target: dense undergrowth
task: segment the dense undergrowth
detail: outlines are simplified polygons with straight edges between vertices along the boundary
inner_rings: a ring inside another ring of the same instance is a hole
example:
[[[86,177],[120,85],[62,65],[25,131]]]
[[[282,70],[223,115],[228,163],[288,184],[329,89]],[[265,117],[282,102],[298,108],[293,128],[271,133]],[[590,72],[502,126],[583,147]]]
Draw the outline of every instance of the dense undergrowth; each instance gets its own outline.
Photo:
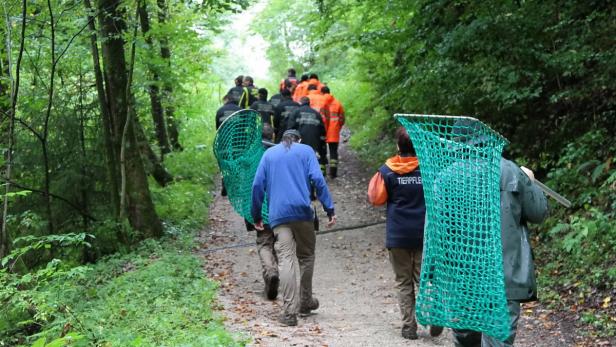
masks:
[[[166,235],[159,240],[145,240],[131,250],[109,245],[109,250],[121,250],[113,254],[104,256],[94,264],[77,265],[82,253],[94,248],[100,253],[103,242],[113,242],[119,226],[109,223],[101,224],[96,231],[97,238],[93,239],[91,234],[77,233],[23,239],[7,262],[19,267],[19,256],[47,256],[52,250],[55,257],[47,265],[29,273],[11,272],[4,269],[0,273],[0,346],[67,346],[226,346],[243,345],[242,341],[225,331],[219,314],[212,307],[218,284],[205,278],[200,260],[191,253],[194,233],[206,222],[216,164],[211,149],[213,133],[211,115],[216,106],[201,85],[181,108],[185,115],[182,134],[185,150],[166,157],[165,164],[176,176],[176,181],[165,188],[151,184],[153,197],[159,214],[165,225]],[[103,241],[105,235],[112,235]]]

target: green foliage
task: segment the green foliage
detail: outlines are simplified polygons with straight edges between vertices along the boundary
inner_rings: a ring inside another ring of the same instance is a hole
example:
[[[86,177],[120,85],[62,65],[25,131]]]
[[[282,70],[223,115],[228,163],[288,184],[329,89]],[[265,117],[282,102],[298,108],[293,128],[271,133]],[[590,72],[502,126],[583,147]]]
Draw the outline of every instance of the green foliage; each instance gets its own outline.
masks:
[[[44,282],[38,274],[19,276],[0,271],[0,302],[4,303],[0,309],[0,315],[7,318],[0,323],[0,345],[21,345],[29,342],[52,341],[54,347],[69,338],[55,339],[70,332],[75,345],[129,346],[150,345],[175,345],[198,346],[206,345],[227,346],[240,345],[222,327],[221,318],[210,308],[216,292],[215,283],[205,279],[199,260],[190,254],[186,242],[182,240],[178,242],[167,239],[161,243],[153,241],[145,242],[132,253],[108,257],[94,265],[83,266],[67,270],[57,261],[40,271],[50,274]],[[30,337],[26,336],[33,331],[37,332]]]
[[[22,245],[21,247],[12,249],[10,254],[0,260],[0,268],[6,267],[9,262],[14,263],[20,258],[30,252],[45,249],[51,249],[54,244],[60,247],[79,247],[83,246],[90,247],[90,245],[86,240],[87,237],[92,237],[94,236],[83,233],[78,234],[70,233],[71,234],[49,235],[37,237],[30,235],[21,237],[14,240],[13,243],[15,246]]]
[[[565,147],[562,152],[557,167],[549,173],[549,186],[557,187],[569,197],[573,204],[572,211],[554,207],[551,216],[542,228],[548,232],[538,234],[536,251],[542,275],[538,277],[541,293],[564,293],[556,300],[550,300],[550,294],[544,297],[555,305],[575,305],[582,314],[583,320],[593,329],[589,332],[598,336],[616,336],[616,322],[605,317],[616,314],[616,308],[611,301],[612,292],[616,287],[616,272],[613,267],[616,262],[616,226],[613,221],[616,217],[616,203],[614,199],[616,187],[616,171],[612,166],[613,154],[616,149],[609,134],[604,130],[596,130],[585,134]],[[611,300],[603,301],[607,296]]]
[[[43,337],[35,341],[32,345],[32,347],[58,347],[75,345],[75,343],[83,339],[83,336],[76,334],[69,333],[65,336],[55,339],[47,343],[47,340]]]

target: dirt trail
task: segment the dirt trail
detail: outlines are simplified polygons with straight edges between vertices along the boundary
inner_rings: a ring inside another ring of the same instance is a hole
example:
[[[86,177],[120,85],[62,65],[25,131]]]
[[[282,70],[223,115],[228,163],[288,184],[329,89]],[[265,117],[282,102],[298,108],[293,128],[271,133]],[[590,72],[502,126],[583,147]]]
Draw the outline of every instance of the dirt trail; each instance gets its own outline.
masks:
[[[298,327],[282,327],[275,321],[280,311],[281,299],[272,302],[264,299],[259,259],[254,245],[255,235],[246,231],[242,219],[232,209],[226,198],[217,196],[211,208],[209,228],[203,231],[199,237],[201,248],[196,251],[206,259],[205,268],[208,276],[220,282],[219,308],[226,319],[227,328],[250,339],[253,346],[452,346],[451,337],[448,329],[438,338],[430,337],[426,327],[420,327],[419,339],[414,341],[405,340],[400,335],[400,318],[392,272],[384,245],[384,224],[318,235],[313,289],[322,306],[313,315],[299,319]],[[351,152],[341,145],[341,177],[328,183],[333,194],[338,218],[336,229],[384,221],[384,210],[371,207],[365,197],[368,181],[375,168],[363,168]],[[570,338],[564,335],[562,324],[552,320],[549,312],[537,305],[532,307],[524,306],[516,346],[573,346]],[[327,220],[322,213],[321,221]]]

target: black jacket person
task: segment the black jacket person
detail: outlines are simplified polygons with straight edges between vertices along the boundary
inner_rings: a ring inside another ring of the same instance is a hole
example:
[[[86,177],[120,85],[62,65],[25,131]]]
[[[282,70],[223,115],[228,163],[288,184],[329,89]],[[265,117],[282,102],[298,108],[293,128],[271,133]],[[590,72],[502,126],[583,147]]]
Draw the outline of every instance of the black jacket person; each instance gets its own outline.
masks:
[[[261,116],[262,122],[270,124],[270,126],[274,127],[274,108],[271,103],[267,101],[268,91],[264,88],[260,88],[258,91],[259,99],[252,104],[250,108],[258,112]],[[269,139],[271,142],[272,138]]]
[[[279,103],[275,108],[274,113],[274,126],[276,133],[276,143],[280,142],[282,135],[287,128],[287,123],[289,115],[294,111],[299,108],[300,105],[292,99],[290,90],[281,90],[281,99]]]
[[[227,94],[232,102],[238,105],[242,95],[244,92],[243,85],[243,81],[244,77],[245,76],[241,75],[237,77],[236,77],[234,81],[235,85],[234,87],[230,88]]]
[[[326,130],[320,113],[310,107],[310,100],[307,96],[300,99],[300,107],[291,113],[287,121],[287,129],[295,129],[300,132],[303,143],[312,147],[315,152],[319,154],[319,162],[322,170],[324,173],[327,162],[325,142]]]
[[[216,124],[216,129],[218,130],[222,123],[234,113],[240,110],[240,108],[233,100],[231,95],[227,93],[223,98],[224,105],[218,109],[215,120]],[[221,195],[226,197],[227,193],[226,190],[223,179],[222,186]]]
[[[257,99],[257,88],[254,84],[254,79],[250,76],[244,76],[243,85],[243,92],[239,100],[238,106],[244,109],[248,109]]]
[[[219,108],[216,114],[216,129],[218,129],[224,120],[225,120],[234,113],[241,109],[237,104],[234,103],[231,95],[227,94],[222,100],[226,103],[221,107]]]

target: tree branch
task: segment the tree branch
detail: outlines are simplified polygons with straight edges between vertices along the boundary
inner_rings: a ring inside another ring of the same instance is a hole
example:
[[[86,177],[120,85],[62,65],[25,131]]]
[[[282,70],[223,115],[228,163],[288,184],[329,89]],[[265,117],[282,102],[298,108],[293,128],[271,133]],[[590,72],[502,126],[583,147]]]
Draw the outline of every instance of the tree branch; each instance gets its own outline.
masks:
[[[2,182],[4,182],[7,186],[10,185],[14,186],[20,189],[28,190],[33,192],[38,193],[46,197],[52,197],[64,202],[78,212],[83,216],[93,221],[97,221],[98,220],[85,212],[78,206],[66,198],[50,192],[48,193],[42,190],[25,186],[18,183],[14,181],[8,180],[4,178],[1,178]]]

